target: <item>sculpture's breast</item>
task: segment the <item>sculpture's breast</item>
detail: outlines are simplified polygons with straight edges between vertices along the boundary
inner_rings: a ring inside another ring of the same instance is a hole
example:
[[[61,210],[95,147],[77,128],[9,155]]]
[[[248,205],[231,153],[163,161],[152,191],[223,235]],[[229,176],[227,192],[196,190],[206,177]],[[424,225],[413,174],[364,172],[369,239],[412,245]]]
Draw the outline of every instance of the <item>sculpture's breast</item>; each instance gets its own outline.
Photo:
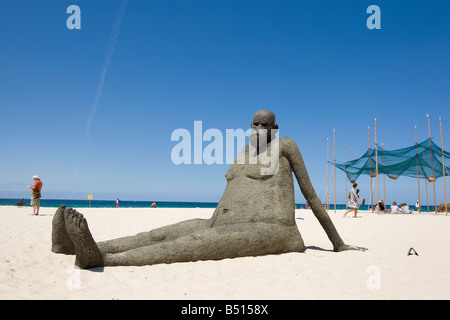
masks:
[[[226,177],[228,181],[243,175],[252,179],[268,179],[274,176],[278,172],[279,162],[280,161],[279,156],[278,144],[275,144],[276,148],[270,146],[267,151],[258,155],[247,146],[237,157],[234,162],[230,167],[226,174]]]

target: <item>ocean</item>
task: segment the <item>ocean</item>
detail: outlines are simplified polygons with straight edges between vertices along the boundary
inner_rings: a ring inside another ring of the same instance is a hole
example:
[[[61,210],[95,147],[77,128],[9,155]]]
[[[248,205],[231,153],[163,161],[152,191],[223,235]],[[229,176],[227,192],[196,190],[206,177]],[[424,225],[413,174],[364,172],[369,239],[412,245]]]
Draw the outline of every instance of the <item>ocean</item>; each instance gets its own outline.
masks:
[[[66,207],[81,208],[86,208],[90,207],[95,208],[116,208],[116,200],[84,200],[62,199],[41,199],[40,203],[42,207],[58,207],[62,204],[66,204]],[[157,208],[215,208],[218,203],[216,202],[190,202],[168,201],[157,201]],[[119,200],[119,206],[123,208],[149,208],[154,201],[143,201]],[[0,198],[0,206],[15,206],[17,202],[21,202],[21,199],[4,199]],[[336,204],[336,210],[346,210],[346,205],[344,204]],[[369,205],[365,204],[360,206],[360,210],[369,210]],[[298,209],[305,208],[305,203],[299,203],[295,205]],[[25,206],[30,206],[30,199],[24,199]],[[421,211],[426,212],[427,210],[427,206],[421,206]],[[334,205],[330,203],[330,210],[334,210]],[[430,206],[430,211],[434,213],[434,206]],[[415,210],[414,206],[410,205],[410,210]]]
[[[81,208],[86,208],[90,207],[95,208],[116,208],[116,200],[84,200],[62,199],[41,199],[40,203],[41,207],[58,207],[62,204],[66,204],[66,207]],[[157,201],[157,207],[162,208],[214,208],[217,206],[217,202],[181,202],[161,201]],[[154,201],[140,201],[120,200],[119,198],[119,207],[128,208],[149,208]],[[21,201],[21,199],[0,199],[0,205],[16,205],[16,203]],[[26,206],[30,206],[30,199],[24,199]]]

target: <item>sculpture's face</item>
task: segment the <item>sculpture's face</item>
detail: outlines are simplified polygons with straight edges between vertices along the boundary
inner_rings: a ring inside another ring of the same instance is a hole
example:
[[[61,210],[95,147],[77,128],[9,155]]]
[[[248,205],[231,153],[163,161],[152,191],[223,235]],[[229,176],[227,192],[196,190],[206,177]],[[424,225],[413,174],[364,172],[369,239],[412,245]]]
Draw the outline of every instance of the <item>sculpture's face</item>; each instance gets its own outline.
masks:
[[[271,138],[271,129],[278,129],[278,125],[276,125],[275,120],[275,115],[271,112],[266,110],[262,110],[255,113],[251,126],[252,130],[252,134],[250,136],[250,143],[255,147],[259,145],[260,141],[265,141],[270,142]]]

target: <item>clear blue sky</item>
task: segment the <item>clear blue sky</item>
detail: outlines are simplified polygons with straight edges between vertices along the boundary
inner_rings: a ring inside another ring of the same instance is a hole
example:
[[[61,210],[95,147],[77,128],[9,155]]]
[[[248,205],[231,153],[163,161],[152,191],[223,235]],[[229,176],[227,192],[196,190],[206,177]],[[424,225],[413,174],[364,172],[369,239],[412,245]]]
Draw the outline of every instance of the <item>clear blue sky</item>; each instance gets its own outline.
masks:
[[[324,200],[327,172],[327,138],[330,138],[330,159],[333,160],[333,129],[336,129],[336,159],[345,161],[345,145],[348,145],[348,160],[358,157],[368,148],[368,125],[374,142],[374,118],[377,118],[378,141],[388,149],[405,147],[415,143],[414,128],[417,124],[419,141],[428,138],[427,112],[431,120],[431,135],[440,146],[439,117],[442,117],[444,145],[450,150],[450,1],[299,1],[223,1],[169,0],[147,1],[22,1],[2,0],[0,4],[0,197],[28,197],[33,174],[39,174],[44,183],[43,197],[87,199],[88,193],[99,199],[199,201],[219,201],[226,184],[225,175],[229,165],[174,165],[171,160],[171,150],[177,143],[171,141],[171,133],[179,127],[193,132],[194,120],[203,121],[203,129],[248,129],[254,112],[265,107],[276,114],[281,136],[292,137],[299,146],[319,197]],[[387,201],[414,203],[417,199],[417,180],[401,177],[398,181],[387,180]],[[68,5],[77,4],[81,10],[81,30],[69,30],[66,25]],[[369,30],[366,25],[368,5],[377,4],[381,10],[381,29]],[[345,176],[339,170],[336,175],[338,203],[345,202]],[[358,180],[363,197],[370,198],[368,176]],[[444,202],[443,182],[441,177],[436,184],[438,202]],[[333,194],[333,166],[330,166],[330,194]],[[296,201],[305,201],[297,186]],[[432,184],[428,192],[432,199]]]

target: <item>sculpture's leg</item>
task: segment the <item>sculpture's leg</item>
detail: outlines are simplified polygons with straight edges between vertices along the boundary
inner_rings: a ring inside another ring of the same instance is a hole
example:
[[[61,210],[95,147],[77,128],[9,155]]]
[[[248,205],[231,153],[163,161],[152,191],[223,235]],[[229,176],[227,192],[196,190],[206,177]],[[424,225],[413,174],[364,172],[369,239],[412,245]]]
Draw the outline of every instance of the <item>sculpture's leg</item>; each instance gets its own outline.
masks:
[[[143,232],[133,236],[128,236],[111,240],[103,241],[97,243],[98,247],[102,254],[111,253],[118,253],[146,246],[152,245],[157,243],[175,239],[176,238],[209,228],[210,224],[209,219],[192,219],[155,229],[148,232]]]
[[[183,262],[203,260],[215,260],[247,256],[253,256],[286,252],[289,232],[273,224],[257,222],[253,223],[248,223],[220,226],[203,230],[171,240],[115,254],[108,254],[104,255],[104,266],[110,266],[153,265],[153,264]]]
[[[140,233],[134,236],[130,236],[99,242],[97,244],[98,248],[103,254],[108,253],[117,253],[144,246],[154,244],[158,242],[170,240],[180,236],[189,234],[210,227],[210,219],[192,219],[155,229],[148,232]],[[66,229],[64,213],[65,209],[70,210],[71,208],[65,208],[65,205],[61,205],[55,213],[52,223],[52,252],[72,255],[75,254],[74,244],[68,234]]]

